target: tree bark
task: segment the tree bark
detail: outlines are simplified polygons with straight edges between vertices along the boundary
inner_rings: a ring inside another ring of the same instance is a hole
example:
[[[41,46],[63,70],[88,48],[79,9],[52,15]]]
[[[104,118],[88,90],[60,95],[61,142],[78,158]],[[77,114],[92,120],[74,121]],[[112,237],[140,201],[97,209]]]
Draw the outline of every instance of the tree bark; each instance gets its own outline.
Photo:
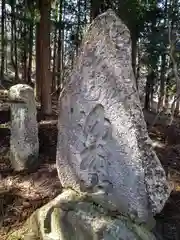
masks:
[[[2,25],[1,30],[1,76],[0,84],[3,82],[1,82],[4,78],[4,74],[5,64],[5,48],[4,50],[5,46],[5,0],[2,0],[2,1],[1,5],[2,3],[1,19],[1,27]]]
[[[18,61],[17,44],[17,31],[15,15],[15,7],[16,1],[12,1],[11,4],[12,14],[11,21],[12,27],[11,25],[12,29],[11,31],[12,35],[12,40],[11,47],[12,53],[11,57],[12,65],[13,66],[15,71],[15,75],[14,84],[18,83],[19,82],[18,65]]]
[[[57,48],[57,29],[55,26],[54,33],[54,47],[53,51],[54,49],[53,56],[53,65],[52,80],[52,92],[54,92],[56,88],[56,74],[55,76],[56,72],[56,62]]]
[[[29,27],[29,51],[28,66],[27,74],[28,84],[32,85],[30,84],[32,84],[31,78],[32,68],[32,62],[33,46],[33,37],[34,39],[33,30],[33,24],[31,23]]]
[[[40,44],[39,49],[40,60],[39,65],[41,65],[40,70],[40,78],[39,82],[41,83],[41,109],[42,113],[44,116],[53,114],[52,113],[52,107],[51,92],[52,76],[50,72],[50,31],[51,23],[50,19],[51,7],[51,2],[48,0],[40,0],[39,8],[40,10],[40,22],[39,24],[41,36],[40,34],[40,41],[37,42]]]
[[[23,55],[22,59],[23,63],[22,61],[23,71],[23,82],[26,83],[27,83],[27,58],[28,60],[27,54],[28,44],[27,39],[27,35],[26,37],[27,33],[27,27],[25,23],[24,25],[24,29],[23,34],[24,38],[24,42]]]
[[[153,70],[150,70],[148,75],[147,77],[146,86],[145,91],[146,89],[145,100],[144,107],[147,111],[148,110],[150,109],[151,97],[153,85],[154,79],[154,74]]]
[[[40,101],[41,99],[41,71],[42,73],[41,67],[42,63],[41,65],[41,55],[40,51],[41,43],[41,32],[40,25],[38,22],[36,25],[36,78],[35,89],[36,97],[37,101]]]
[[[160,82],[160,92],[158,101],[158,105],[157,109],[159,113],[159,110],[163,108],[164,101],[165,95],[165,77],[164,77],[166,65],[166,54],[163,54],[162,57],[161,71]]]
[[[100,2],[99,4],[100,0],[99,1],[95,0],[91,0],[90,13],[90,21],[91,21],[99,15],[100,11]]]
[[[63,50],[63,36],[65,36],[61,33],[65,30],[64,29],[62,30],[59,26],[58,33],[58,51],[57,66],[57,70],[58,74],[57,79],[57,89],[58,87],[57,93],[57,95],[58,97],[61,89],[62,75],[63,68],[62,70],[63,52],[62,54]],[[61,2],[60,0],[59,11],[59,21],[60,25],[62,21],[63,10],[63,6],[64,4],[63,0]]]

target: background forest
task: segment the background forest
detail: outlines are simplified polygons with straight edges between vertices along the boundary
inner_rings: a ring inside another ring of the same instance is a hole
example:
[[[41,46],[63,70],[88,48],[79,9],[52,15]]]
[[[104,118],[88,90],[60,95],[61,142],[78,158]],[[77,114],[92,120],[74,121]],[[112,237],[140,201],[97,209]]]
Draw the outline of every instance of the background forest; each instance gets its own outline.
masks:
[[[144,0],[140,1],[134,0],[72,0],[55,0],[57,1],[43,0],[36,1],[30,0],[0,0],[1,15],[0,30],[1,28],[0,43],[1,50],[0,55],[0,80],[1,88],[6,88],[8,84],[25,83],[35,86],[37,100],[41,101],[42,111],[46,116],[52,113],[52,99],[57,99],[76,58],[83,34],[88,24],[100,13],[111,7],[127,25],[130,29],[132,42],[132,64],[138,86],[143,95],[143,104],[145,109],[152,109],[158,112],[169,109],[173,102],[173,112],[179,113],[179,97],[180,88],[178,71],[179,67],[180,35],[179,31],[180,23],[180,0]]]

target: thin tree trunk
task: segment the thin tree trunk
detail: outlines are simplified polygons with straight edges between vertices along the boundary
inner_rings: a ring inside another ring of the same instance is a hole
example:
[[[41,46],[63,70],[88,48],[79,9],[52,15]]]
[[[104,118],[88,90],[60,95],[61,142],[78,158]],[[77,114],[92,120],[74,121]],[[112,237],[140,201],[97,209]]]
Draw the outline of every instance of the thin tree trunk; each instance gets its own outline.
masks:
[[[87,24],[87,0],[84,0],[84,24]]]
[[[15,65],[14,60],[14,23],[13,16],[11,16],[11,44],[10,42],[11,46],[10,44],[11,54],[11,62],[14,68]],[[12,9],[14,9],[13,5],[11,5],[12,13],[14,10]]]
[[[28,60],[27,55],[27,50],[28,46],[27,39],[26,33],[27,35],[27,27],[25,23],[24,26],[24,47],[23,52],[23,56],[22,60],[23,58],[23,64],[22,62],[23,68],[23,82],[27,83],[28,82],[27,79],[27,58]]]
[[[14,41],[13,39],[14,43],[14,59],[12,55],[12,64],[14,68],[15,72],[15,76],[14,83],[15,84],[19,82],[18,67],[18,59],[17,44],[17,30],[15,16],[15,8],[16,0],[14,3],[13,1],[11,6],[12,12],[12,25],[14,29],[14,35],[13,33]]]
[[[170,79],[168,76],[166,82],[166,87],[165,100],[165,108],[167,112],[169,108],[169,85]]]
[[[137,42],[138,46],[137,44],[137,51],[138,61],[137,65],[136,76],[135,75],[137,87],[138,89],[138,82],[140,75],[140,66],[141,68],[140,63],[140,57],[141,59],[140,52],[140,48],[139,50],[140,46],[140,44],[141,43]]]
[[[152,109],[153,108],[154,98],[153,99],[154,93],[154,76],[152,79],[150,90],[150,108]]]
[[[18,55],[17,44],[17,40],[16,33],[17,35],[16,21],[14,24],[14,31],[15,29],[14,35],[14,39],[15,53],[15,81],[17,84],[19,80],[18,69]]]
[[[54,92],[56,87],[56,62],[57,48],[57,29],[55,26],[54,33],[54,45],[53,60],[53,64],[52,79],[52,92]]]
[[[1,77],[0,84],[3,82],[1,82],[4,78],[5,62],[5,0],[2,0],[2,4],[1,19],[1,27],[2,25],[1,30]]]
[[[78,56],[78,52],[80,40],[79,38],[81,37],[79,36],[80,34],[80,24],[81,10],[81,0],[78,0],[77,6],[78,8],[78,21],[77,22],[78,26],[77,24],[76,39],[76,57]]]
[[[154,78],[154,74],[153,70],[149,70],[149,73],[147,77],[146,86],[145,91],[146,91],[145,95],[145,99],[144,108],[147,110],[151,109],[150,108],[151,99],[151,95],[152,91]]]
[[[91,0],[90,5],[91,3],[90,10],[90,21],[91,21],[95,18],[100,14],[100,10],[101,2],[103,0],[96,1],[98,0]]]
[[[50,115],[52,112],[51,90],[52,79],[52,75],[50,73],[50,26],[51,22],[50,22],[51,2],[48,0],[40,0],[40,16],[41,14],[40,23],[41,35],[40,46],[41,66],[40,71],[41,69],[40,75],[41,81],[40,79],[41,85],[41,108],[43,115]]]
[[[176,106],[175,110],[174,115],[177,116],[179,115],[179,111],[180,103],[179,98],[176,102]]]
[[[32,62],[33,46],[33,36],[34,38],[33,31],[33,24],[30,24],[29,29],[29,52],[28,67],[27,74],[28,84],[32,85],[30,84],[32,84],[31,78],[32,70]]]
[[[65,30],[64,32],[65,29],[63,29],[63,31],[61,33],[61,43],[62,41],[61,46],[61,82],[59,90],[61,91],[63,87],[64,76],[65,72],[64,67],[64,58],[66,50],[65,52],[64,37],[65,39],[64,34]]]
[[[62,70],[61,65],[62,49],[61,34],[61,29],[59,29],[58,32],[58,52],[57,67],[57,74],[58,72],[57,81],[58,92],[59,94],[59,90],[61,83],[61,72]]]
[[[41,70],[42,72],[41,67],[41,57],[40,53],[41,41],[41,32],[40,25],[41,24],[37,23],[36,28],[36,88],[35,86],[36,90],[36,97],[39,102],[41,98]]]
[[[166,54],[163,54],[162,57],[161,71],[160,82],[160,92],[159,96],[160,95],[158,100],[158,104],[157,111],[160,112],[158,111],[163,109],[163,108],[165,93],[165,79],[164,75],[166,66]]]
[[[59,27],[58,34],[58,51],[57,68],[58,75],[57,78],[57,89],[58,87],[57,95],[59,96],[60,91],[61,89],[62,73],[62,45],[63,47],[62,42],[63,42],[62,35],[62,31],[64,31],[60,28]],[[62,21],[63,9],[64,2],[62,1],[64,0],[60,1],[59,10],[59,23],[63,22]]]
[[[8,56],[7,51],[8,51],[7,48],[7,44],[5,44],[5,71],[7,74],[8,68],[8,61],[7,54]],[[5,16],[5,32],[9,31],[7,29],[7,19]]]
[[[165,51],[162,55],[161,69],[160,82],[160,92],[159,96],[157,109],[158,111],[163,109],[164,100],[165,96],[165,75],[164,77],[166,66],[166,54]],[[165,17],[163,27],[165,28],[167,25],[168,16],[167,15],[167,2],[168,4],[167,0],[165,2],[164,13]]]
[[[138,51],[137,47],[137,43],[138,37],[137,39],[136,29],[132,29],[134,30],[131,30],[131,34],[132,48],[131,56],[132,58],[132,66],[134,74],[136,81],[136,86],[137,84],[137,78],[136,67],[136,63],[137,51]]]
[[[148,79],[148,78],[147,76],[146,86],[145,90],[146,90],[145,98],[144,109],[149,110],[150,108],[150,83]]]

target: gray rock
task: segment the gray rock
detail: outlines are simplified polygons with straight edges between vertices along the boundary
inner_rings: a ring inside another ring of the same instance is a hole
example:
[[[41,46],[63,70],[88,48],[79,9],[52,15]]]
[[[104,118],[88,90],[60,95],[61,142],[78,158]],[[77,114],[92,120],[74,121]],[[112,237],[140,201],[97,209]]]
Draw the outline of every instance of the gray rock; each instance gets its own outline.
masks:
[[[16,238],[20,237],[26,240],[32,239],[37,240],[41,239],[42,240],[154,240],[156,239],[152,233],[143,225],[137,225],[127,218],[123,216],[113,217],[108,215],[107,211],[100,206],[94,204],[90,201],[88,201],[88,196],[84,195],[80,195],[76,192],[72,190],[65,190],[65,191],[47,204],[34,212],[31,216],[27,221],[21,231],[12,233],[9,240],[16,237]]]
[[[38,129],[36,118],[37,111],[36,110],[36,106],[33,89],[27,85],[23,84],[18,84],[11,87],[8,94],[11,101],[11,128],[10,151],[10,158],[12,166],[16,171],[27,170],[32,170],[36,168],[39,164],[38,159],[39,150]]]
[[[59,100],[59,113],[57,155],[57,167],[60,180],[64,188],[71,188],[79,192],[86,192],[90,194],[95,202],[107,207],[110,211],[115,210],[140,222],[149,222],[155,214],[161,211],[170,193],[170,188],[166,180],[166,176],[158,158],[153,150],[144,119],[132,69],[131,62],[131,46],[130,33],[128,29],[120,19],[115,15],[113,11],[109,10],[97,17],[90,26],[84,38],[78,59],[68,82]]]

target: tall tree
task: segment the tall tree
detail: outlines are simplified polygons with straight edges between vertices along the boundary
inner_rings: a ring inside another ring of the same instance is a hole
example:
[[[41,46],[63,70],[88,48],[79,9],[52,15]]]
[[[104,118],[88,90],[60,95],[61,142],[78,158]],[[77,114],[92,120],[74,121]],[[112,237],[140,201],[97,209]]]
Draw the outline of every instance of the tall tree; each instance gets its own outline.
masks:
[[[41,105],[42,113],[45,115],[50,115],[52,112],[51,88],[52,80],[52,76],[50,72],[50,37],[51,23],[50,19],[51,13],[51,1],[49,0],[39,0],[40,21],[39,23],[38,30],[37,43],[38,53],[36,56],[36,63],[37,61],[36,67],[39,67],[39,73],[37,76],[37,81],[41,86]]]
[[[1,19],[1,82],[4,78],[5,62],[5,0],[2,0]]]
[[[63,18],[63,14],[64,2],[65,1],[61,0],[59,6],[59,10],[58,27],[58,46],[57,67],[57,72],[58,76],[57,76],[58,94],[59,95],[61,88],[62,79],[63,73],[62,75],[63,68],[63,57],[64,35],[64,27],[63,23],[62,22]],[[62,30],[62,25],[63,25],[63,29]]]

